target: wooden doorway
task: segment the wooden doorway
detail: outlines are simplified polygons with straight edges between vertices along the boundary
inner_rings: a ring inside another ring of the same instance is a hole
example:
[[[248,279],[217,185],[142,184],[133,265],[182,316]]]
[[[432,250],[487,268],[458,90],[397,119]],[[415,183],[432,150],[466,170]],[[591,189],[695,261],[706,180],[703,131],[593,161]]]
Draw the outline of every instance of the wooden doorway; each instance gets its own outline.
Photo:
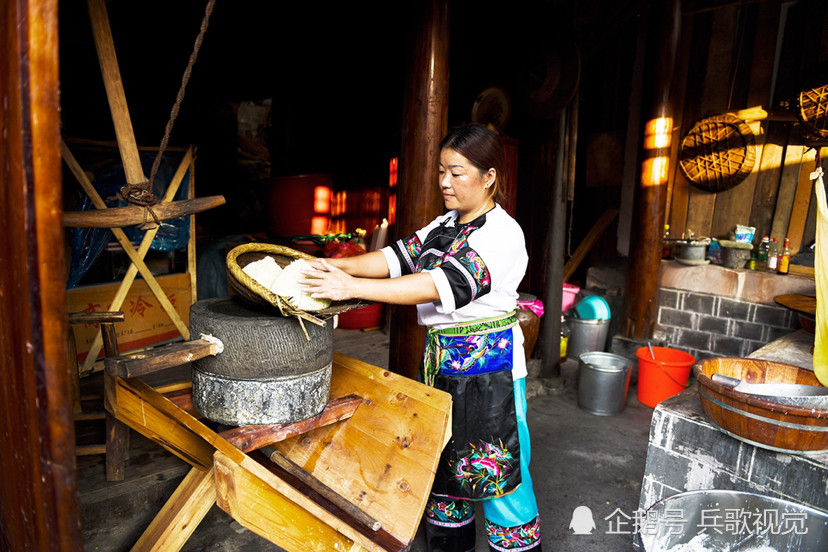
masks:
[[[65,279],[63,253],[61,163],[59,148],[58,0],[23,0],[0,3],[1,49],[6,53],[0,79],[0,118],[3,122],[3,132],[0,136],[0,220],[5,221],[0,246],[0,420],[5,435],[0,441],[0,540],[0,550],[82,550],[74,450],[74,433],[69,396]]]

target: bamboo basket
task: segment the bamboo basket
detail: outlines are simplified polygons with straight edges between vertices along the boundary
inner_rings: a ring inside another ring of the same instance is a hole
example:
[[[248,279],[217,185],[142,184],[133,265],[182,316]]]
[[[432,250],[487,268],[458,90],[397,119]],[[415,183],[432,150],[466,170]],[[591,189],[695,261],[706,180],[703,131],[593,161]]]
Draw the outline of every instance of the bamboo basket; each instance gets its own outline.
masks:
[[[704,412],[713,425],[723,432],[737,439],[759,447],[779,452],[808,455],[828,453],[828,410],[809,408],[777,402],[771,398],[739,392],[710,378],[717,373],[751,383],[791,383],[811,385],[820,385],[813,372],[796,366],[783,363],[756,359],[723,357],[703,360],[693,367]]]
[[[801,91],[798,98],[797,115],[801,123],[809,135],[815,139],[821,141],[828,139],[828,85],[824,85],[808,90]]]
[[[703,118],[696,123],[681,142],[679,166],[683,174],[692,184],[701,189],[713,193],[722,192],[735,187],[752,172],[755,162],[755,138],[750,128],[743,120],[728,114]]]
[[[313,313],[294,308],[285,298],[275,294],[244,272],[243,268],[250,263],[268,256],[272,257],[282,269],[296,259],[315,259],[312,255],[288,247],[267,243],[249,243],[235,247],[227,254],[226,261],[229,290],[242,300],[254,306],[277,309],[282,316],[290,316],[322,326],[336,315],[369,304],[361,300],[335,301],[327,308]]]

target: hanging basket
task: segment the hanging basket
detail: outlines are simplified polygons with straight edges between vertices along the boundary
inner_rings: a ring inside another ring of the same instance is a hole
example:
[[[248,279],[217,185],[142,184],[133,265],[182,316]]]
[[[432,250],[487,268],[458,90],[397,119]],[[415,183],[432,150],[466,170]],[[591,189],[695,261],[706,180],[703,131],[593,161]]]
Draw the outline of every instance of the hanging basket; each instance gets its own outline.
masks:
[[[243,268],[253,262],[268,256],[273,257],[277,264],[283,268],[297,259],[313,259],[317,257],[288,247],[264,243],[248,243],[236,247],[227,254],[226,261],[229,288],[240,299],[255,306],[269,308],[276,308],[282,316],[292,316],[321,326],[325,326],[325,321],[338,314],[369,304],[361,300],[335,301],[327,308],[313,313],[294,308],[285,298],[275,294],[244,272]]]
[[[755,162],[755,138],[750,128],[743,120],[728,114],[703,118],[695,124],[682,141],[679,156],[679,165],[683,174],[694,186],[709,192],[720,192],[733,188],[746,178],[752,172]]]
[[[798,110],[797,115],[806,132],[817,139],[824,140],[828,138],[828,84],[823,86],[800,92],[798,100]]]

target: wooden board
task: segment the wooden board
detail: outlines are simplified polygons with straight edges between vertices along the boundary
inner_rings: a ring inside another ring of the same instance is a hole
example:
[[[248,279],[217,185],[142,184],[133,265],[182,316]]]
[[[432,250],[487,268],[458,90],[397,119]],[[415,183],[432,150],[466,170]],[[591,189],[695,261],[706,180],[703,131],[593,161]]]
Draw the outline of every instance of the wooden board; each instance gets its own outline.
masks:
[[[122,353],[181,338],[181,334],[160,305],[144,280],[135,280],[123,302],[124,322],[116,325],[119,347]],[[120,283],[115,283],[81,287],[67,290],[68,312],[92,312],[108,310],[110,304],[118,291]],[[189,325],[190,289],[190,275],[183,273],[158,276],[157,280],[183,321]],[[82,362],[86,357],[98,333],[98,327],[94,325],[80,325],[75,328],[78,353],[78,360]]]
[[[760,236],[771,234],[775,206],[781,180],[785,151],[785,145],[789,136],[790,122],[767,121],[766,134],[761,153],[757,155],[758,163],[758,175],[754,194],[750,225],[756,227],[756,234]]]
[[[785,149],[780,183],[775,206],[773,221],[771,228],[771,236],[780,237],[780,242],[784,243],[784,238],[789,237],[788,232],[793,214],[793,209],[796,197],[803,158],[803,148],[789,143]],[[799,243],[791,244],[792,252],[795,253],[799,248]]]
[[[249,458],[242,465],[217,451],[215,458],[217,504],[242,525],[255,533],[289,551],[342,550],[353,550],[354,541],[341,532],[349,530],[346,526],[307,498],[297,492],[283,481]],[[380,550],[372,546],[371,550]]]
[[[791,249],[794,254],[800,251],[806,245],[803,241],[808,214],[808,210],[813,188],[813,182],[810,178],[811,167],[813,167],[816,150],[806,150],[806,146],[789,146],[789,149],[800,149],[800,164],[798,168],[798,177],[791,210],[791,214],[787,232],[791,242]]]
[[[403,550],[413,541],[428,498],[441,452],[450,437],[451,397],[445,392],[335,352],[331,381],[331,398],[359,395],[363,399],[350,418],[277,444],[282,454],[342,498],[381,524],[378,532],[357,523],[324,500],[309,494],[301,482],[258,462],[135,377],[124,379],[106,375],[106,407],[120,420],[202,471],[215,470],[216,502],[243,525],[288,550],[346,549],[353,550]],[[171,498],[148,530],[141,549],[160,549],[155,543],[173,538],[171,528],[199,519],[211,495],[188,501],[185,492]],[[202,489],[204,478],[193,475],[192,487]]]
[[[285,456],[379,521],[384,529],[403,542],[410,542],[416,533],[433,480],[440,454],[450,436],[451,399],[449,395],[412,380],[335,352],[330,396],[339,396],[352,393],[363,397],[363,403],[348,423],[319,429],[300,437],[278,443],[275,447]]]
[[[109,377],[105,379],[105,391],[106,407],[117,419],[165,448],[196,468],[207,470],[212,466],[213,454],[217,448],[239,461],[244,454],[195,418],[184,411],[137,378],[127,379]]]
[[[704,84],[701,91],[701,105],[705,106],[707,113],[701,115],[729,110],[729,85],[731,78],[733,51],[733,38],[735,34],[738,11],[738,6],[727,6],[714,11],[709,46],[707,67],[704,73]],[[707,192],[691,185],[690,192],[689,212],[686,225],[688,231],[692,230],[696,237],[711,237],[714,209],[715,211],[717,194]],[[686,128],[691,128],[694,121],[685,121],[690,125]]]
[[[193,467],[133,547],[131,552],[156,551],[160,552],[180,550],[198,526],[201,521],[216,502],[216,493],[214,481],[214,472],[212,468],[205,471]]]

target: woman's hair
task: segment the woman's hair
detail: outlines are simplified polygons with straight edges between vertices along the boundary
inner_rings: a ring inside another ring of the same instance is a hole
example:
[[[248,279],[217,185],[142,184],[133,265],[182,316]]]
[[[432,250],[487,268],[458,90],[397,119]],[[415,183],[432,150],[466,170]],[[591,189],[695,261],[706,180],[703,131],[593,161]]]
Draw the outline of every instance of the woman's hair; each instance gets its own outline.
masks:
[[[506,167],[506,160],[504,148],[498,134],[485,126],[478,124],[468,124],[453,129],[444,137],[440,144],[440,149],[452,149],[467,158],[477,169],[484,173],[493,168],[496,172],[496,179],[490,190],[490,194],[494,200],[499,203],[503,201],[505,195]]]

